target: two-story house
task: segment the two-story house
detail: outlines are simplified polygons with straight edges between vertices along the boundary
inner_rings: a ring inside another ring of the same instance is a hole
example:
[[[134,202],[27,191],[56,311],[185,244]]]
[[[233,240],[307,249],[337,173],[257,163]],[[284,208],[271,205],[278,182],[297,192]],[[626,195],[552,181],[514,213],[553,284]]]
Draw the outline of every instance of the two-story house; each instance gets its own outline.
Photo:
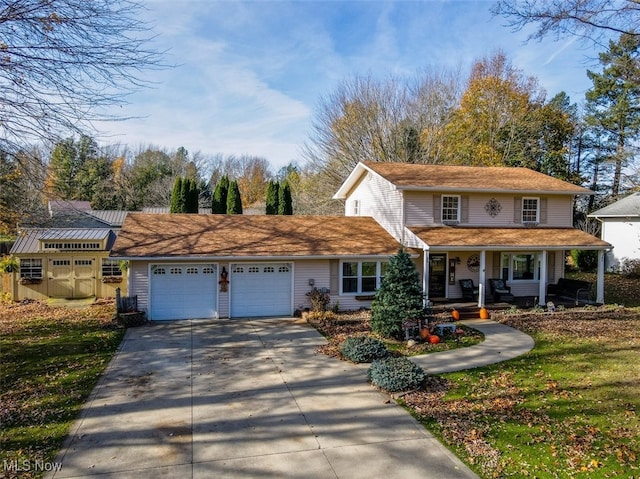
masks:
[[[404,247],[412,256],[423,279],[425,298],[462,298],[458,279],[471,279],[483,288],[480,304],[488,297],[486,285],[489,278],[504,278],[515,295],[537,296],[544,305],[546,283],[556,281],[564,272],[564,251],[575,248],[605,251],[609,244],[571,227],[573,197],[590,191],[526,169],[450,167],[383,163],[360,163],[334,196],[345,201],[345,216],[194,215],[129,213],[110,255],[114,259],[129,261],[128,292],[138,297],[138,304],[152,320],[192,318],[292,315],[296,310],[311,306],[307,295],[314,287],[329,292],[333,304],[344,310],[368,307],[383,278],[389,257]],[[599,271],[598,298],[603,299],[603,270]]]
[[[419,266],[424,279],[423,286],[427,298],[462,298],[462,293],[458,279],[471,279],[485,292],[478,302],[482,303],[491,293],[487,279],[502,278],[515,296],[536,296],[542,306],[546,303],[546,286],[563,275],[565,252],[571,249],[585,249],[598,250],[600,268],[597,287],[597,302],[603,302],[603,254],[611,245],[573,227],[573,204],[575,196],[593,194],[589,190],[525,168],[427,165],[369,162],[358,164],[334,196],[345,201],[345,216],[371,216],[405,247],[422,250]]]

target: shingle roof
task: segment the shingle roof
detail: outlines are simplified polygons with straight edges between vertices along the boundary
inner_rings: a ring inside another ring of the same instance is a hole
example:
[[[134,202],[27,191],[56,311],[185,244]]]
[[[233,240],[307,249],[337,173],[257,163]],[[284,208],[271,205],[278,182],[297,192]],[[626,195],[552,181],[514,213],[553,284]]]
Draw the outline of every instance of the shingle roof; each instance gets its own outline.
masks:
[[[640,217],[640,192],[636,192],[605,207],[590,214],[589,217]]]
[[[343,199],[347,192],[365,171],[372,171],[384,178],[399,189],[416,190],[450,191],[471,192],[475,191],[537,193],[583,195],[592,195],[593,191],[526,168],[516,167],[482,167],[416,164],[380,162],[363,162],[358,165],[333,198]]]
[[[533,249],[537,248],[552,249],[602,249],[611,248],[610,244],[594,236],[574,228],[542,228],[522,227],[514,228],[470,227],[412,227],[408,229],[430,247],[444,249],[480,248],[487,249],[513,249],[522,248]]]
[[[172,214],[153,214],[131,213],[126,219],[110,256],[133,258],[156,257],[252,257],[326,257],[380,255],[389,256],[397,253],[400,244],[370,217],[311,216],[220,215]]]
[[[110,249],[115,239],[115,233],[106,228],[90,229],[41,228],[35,228],[33,229],[24,229],[18,236],[10,252],[12,254],[17,254],[36,253],[40,252],[40,247],[39,242],[42,240],[58,240],[62,241],[77,240],[82,240],[86,241],[95,240],[101,241],[108,238],[105,250]]]

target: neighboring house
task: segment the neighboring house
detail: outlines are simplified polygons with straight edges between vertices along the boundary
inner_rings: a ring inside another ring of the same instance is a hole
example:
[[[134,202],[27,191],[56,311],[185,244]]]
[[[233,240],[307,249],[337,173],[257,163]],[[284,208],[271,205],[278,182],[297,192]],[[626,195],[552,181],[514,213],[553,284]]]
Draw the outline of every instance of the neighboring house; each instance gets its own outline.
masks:
[[[556,282],[564,273],[564,251],[575,248],[599,250],[601,261],[610,244],[571,227],[574,196],[592,194],[589,190],[523,168],[484,168],[378,163],[359,163],[334,197],[345,200],[346,216],[292,216],[129,214],[112,250],[111,258],[129,261],[129,295],[138,295],[138,304],[153,320],[191,318],[289,315],[310,305],[307,294],[313,287],[329,290],[332,302],[344,310],[368,307],[384,275],[388,259],[402,246],[412,254],[422,278],[426,298],[463,298],[458,279],[471,279],[485,291],[479,301],[482,305],[489,294],[486,287],[490,278],[504,278],[516,296],[536,296],[544,306],[547,284]],[[603,302],[603,269],[599,268],[597,300]]]
[[[107,228],[78,229],[68,228],[22,229],[10,253],[20,261],[18,271],[13,272],[12,297],[16,301],[25,299],[68,298],[105,297],[114,297],[116,288],[120,287],[126,295],[125,273],[121,270],[119,261],[110,258],[109,253],[114,243],[116,236],[115,232]]]
[[[310,304],[306,295],[313,287],[330,290],[332,302],[344,309],[355,309],[370,305],[371,299],[383,276],[388,258],[397,253],[400,244],[372,218],[358,218],[318,216],[153,214],[131,213],[126,219],[112,252],[112,257],[129,261],[129,295],[137,295],[139,308],[144,309],[152,320],[214,317],[289,316],[297,309],[309,308]]]
[[[610,271],[618,271],[622,261],[626,259],[640,259],[640,192],[636,192],[603,208],[592,213],[588,216],[598,219],[601,223],[601,238],[613,245],[614,249],[607,253],[605,263],[606,269]]]
[[[564,254],[569,249],[599,250],[599,271],[596,301],[604,302],[603,256],[610,244],[572,227],[574,196],[593,194],[589,190],[525,168],[446,166],[367,162],[359,163],[333,198],[345,200],[345,215],[350,216],[371,216],[405,246],[420,249],[422,253],[419,263],[426,298],[462,298],[459,279],[471,279],[484,291],[479,304],[490,298],[489,278],[502,278],[510,287],[513,295],[538,297],[539,304],[546,305],[546,284],[555,283],[564,273]]]

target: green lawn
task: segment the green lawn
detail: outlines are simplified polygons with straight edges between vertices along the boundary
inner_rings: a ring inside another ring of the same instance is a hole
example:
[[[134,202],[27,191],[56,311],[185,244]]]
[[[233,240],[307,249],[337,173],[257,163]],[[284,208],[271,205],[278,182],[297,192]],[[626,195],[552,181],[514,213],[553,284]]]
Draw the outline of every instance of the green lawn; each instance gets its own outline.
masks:
[[[124,330],[114,328],[110,320],[114,312],[113,305],[96,305],[79,309],[53,308],[37,303],[24,304],[0,304],[0,407],[0,477],[14,477],[12,471],[7,471],[5,465],[17,461],[21,466],[24,460],[31,470],[20,473],[19,478],[41,477],[42,472],[34,471],[36,461],[52,462],[73,421],[123,338]]]
[[[504,321],[534,336],[537,345],[530,353],[518,359],[485,368],[443,375],[431,379],[428,391],[414,392],[404,397],[403,401],[428,428],[433,431],[482,477],[589,478],[636,478],[640,477],[640,346],[640,310],[633,316],[623,318],[615,312],[593,319],[570,319],[547,315],[513,317]]]

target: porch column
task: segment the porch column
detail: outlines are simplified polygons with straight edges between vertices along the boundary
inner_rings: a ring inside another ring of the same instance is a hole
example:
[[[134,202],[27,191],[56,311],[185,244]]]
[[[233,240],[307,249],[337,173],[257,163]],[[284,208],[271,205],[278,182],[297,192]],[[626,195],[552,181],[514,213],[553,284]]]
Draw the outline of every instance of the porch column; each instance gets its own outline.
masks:
[[[429,281],[429,249],[423,249],[423,282],[422,286],[423,290],[423,306],[426,308],[429,302],[429,287],[428,289]]]
[[[546,297],[547,271],[547,252],[548,251],[544,250],[541,252],[540,259],[539,285],[539,290],[538,294],[539,298],[538,304],[541,306],[546,306]]]
[[[598,250],[598,261],[597,274],[596,297],[596,302],[604,305],[604,281],[605,259],[605,250]]]
[[[479,308],[484,307],[485,303],[485,294],[486,272],[486,254],[485,250],[481,250],[480,253],[479,281],[479,287],[478,306]]]

